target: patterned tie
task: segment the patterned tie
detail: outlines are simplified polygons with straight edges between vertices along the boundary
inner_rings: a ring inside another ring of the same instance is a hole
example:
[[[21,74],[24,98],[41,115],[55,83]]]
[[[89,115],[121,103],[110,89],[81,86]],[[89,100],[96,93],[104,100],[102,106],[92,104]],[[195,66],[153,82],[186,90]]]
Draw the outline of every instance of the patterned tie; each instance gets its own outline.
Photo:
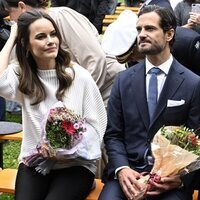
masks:
[[[148,100],[148,106],[150,121],[151,121],[156,108],[158,95],[157,86],[158,85],[157,82],[157,75],[162,71],[158,68],[153,67],[150,71],[151,76],[149,82]]]

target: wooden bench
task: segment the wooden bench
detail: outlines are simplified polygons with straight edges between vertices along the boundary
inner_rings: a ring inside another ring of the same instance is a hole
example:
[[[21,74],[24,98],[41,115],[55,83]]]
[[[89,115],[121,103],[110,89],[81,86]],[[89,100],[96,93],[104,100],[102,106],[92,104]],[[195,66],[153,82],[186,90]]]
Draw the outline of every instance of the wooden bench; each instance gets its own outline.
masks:
[[[16,193],[15,192],[15,182],[17,173],[17,169],[1,169],[0,172],[0,192],[12,194]],[[86,200],[97,200],[102,189],[103,188],[103,184],[100,179],[95,179],[96,185],[95,189],[91,190],[91,191]]]
[[[0,192],[12,194],[16,193],[15,192],[15,182],[17,173],[17,169],[5,169],[1,170],[0,168]],[[96,183],[96,188],[92,190],[86,199],[87,200],[97,200],[101,191],[103,187],[103,184],[100,179],[95,179]],[[193,200],[198,200],[198,192],[199,191],[195,190],[193,196]]]

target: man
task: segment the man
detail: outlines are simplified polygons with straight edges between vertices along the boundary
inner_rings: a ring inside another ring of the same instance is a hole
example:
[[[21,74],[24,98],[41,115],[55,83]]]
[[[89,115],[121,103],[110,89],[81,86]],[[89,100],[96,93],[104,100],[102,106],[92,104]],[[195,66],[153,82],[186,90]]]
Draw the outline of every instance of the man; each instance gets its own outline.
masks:
[[[176,25],[176,20],[174,15],[170,10],[153,5],[144,7],[140,12],[136,27],[138,32],[137,41],[139,52],[146,55],[146,59],[123,72],[120,72],[113,86],[108,105],[108,124],[104,139],[106,149],[108,156],[108,164],[105,170],[104,177],[105,185],[99,198],[101,200],[116,200],[135,199],[136,194],[140,194],[144,187],[139,180],[142,172],[150,172],[152,166],[150,144],[156,132],[164,125],[184,125],[190,128],[198,129],[200,122],[200,77],[184,67],[174,59],[170,53],[174,38]],[[187,177],[181,178],[177,176],[162,177],[158,183],[152,182],[155,190],[147,192],[147,200],[191,200],[193,191],[191,186],[194,179],[194,173],[189,173]],[[155,109],[153,111],[151,78],[153,77],[151,68],[161,70],[157,76],[158,82],[156,88],[158,95]],[[171,106],[168,102],[174,102]]]

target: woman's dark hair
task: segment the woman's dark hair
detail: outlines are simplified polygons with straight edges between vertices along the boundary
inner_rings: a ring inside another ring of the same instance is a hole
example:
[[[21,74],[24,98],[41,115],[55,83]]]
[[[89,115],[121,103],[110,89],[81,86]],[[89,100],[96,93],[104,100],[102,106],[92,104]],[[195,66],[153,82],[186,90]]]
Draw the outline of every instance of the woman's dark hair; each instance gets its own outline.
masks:
[[[16,44],[16,52],[20,67],[21,67],[21,71],[19,74],[19,81],[20,79],[19,87],[20,91],[26,95],[33,99],[32,106],[39,103],[46,98],[46,94],[43,85],[40,80],[38,76],[38,68],[36,63],[31,54],[27,48],[29,44],[30,29],[29,28],[32,23],[39,19],[44,18],[50,21],[53,25],[55,29],[57,36],[59,40],[59,45],[58,54],[56,58],[56,72],[58,79],[59,83],[59,87],[57,91],[56,96],[58,100],[62,100],[65,91],[72,83],[73,79],[70,75],[66,73],[66,67],[70,67],[70,61],[71,61],[69,53],[64,51],[60,46],[62,41],[60,33],[55,23],[51,17],[47,14],[41,11],[35,10],[34,9],[28,11],[21,14],[18,20],[18,34]]]
[[[162,7],[155,5],[148,5],[143,7],[138,14],[138,16],[142,15],[143,14],[153,12],[157,13],[160,18],[160,26],[162,29],[164,33],[165,33],[171,29],[174,29],[175,32],[177,26],[176,19],[175,15],[174,14],[170,9]],[[174,36],[170,42],[169,43],[170,46],[172,46],[175,40],[175,33]]]
[[[48,6],[49,4],[49,0],[1,0],[4,1],[5,7],[9,8],[10,7],[18,7],[18,3],[21,1],[25,3],[25,4],[30,6],[34,8],[44,8]]]

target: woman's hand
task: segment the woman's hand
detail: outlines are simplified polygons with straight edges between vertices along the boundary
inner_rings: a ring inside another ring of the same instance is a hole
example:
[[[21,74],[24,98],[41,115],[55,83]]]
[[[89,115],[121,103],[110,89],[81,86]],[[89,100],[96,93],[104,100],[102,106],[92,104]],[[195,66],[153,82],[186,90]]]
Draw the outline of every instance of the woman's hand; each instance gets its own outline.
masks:
[[[172,176],[168,177],[164,177],[160,179],[161,180],[157,182],[151,181],[153,180],[150,180],[150,184],[152,185],[154,189],[152,191],[148,191],[147,194],[147,195],[152,196],[159,195],[165,192],[173,189],[178,188],[182,185],[182,179],[181,181],[180,176]]]

